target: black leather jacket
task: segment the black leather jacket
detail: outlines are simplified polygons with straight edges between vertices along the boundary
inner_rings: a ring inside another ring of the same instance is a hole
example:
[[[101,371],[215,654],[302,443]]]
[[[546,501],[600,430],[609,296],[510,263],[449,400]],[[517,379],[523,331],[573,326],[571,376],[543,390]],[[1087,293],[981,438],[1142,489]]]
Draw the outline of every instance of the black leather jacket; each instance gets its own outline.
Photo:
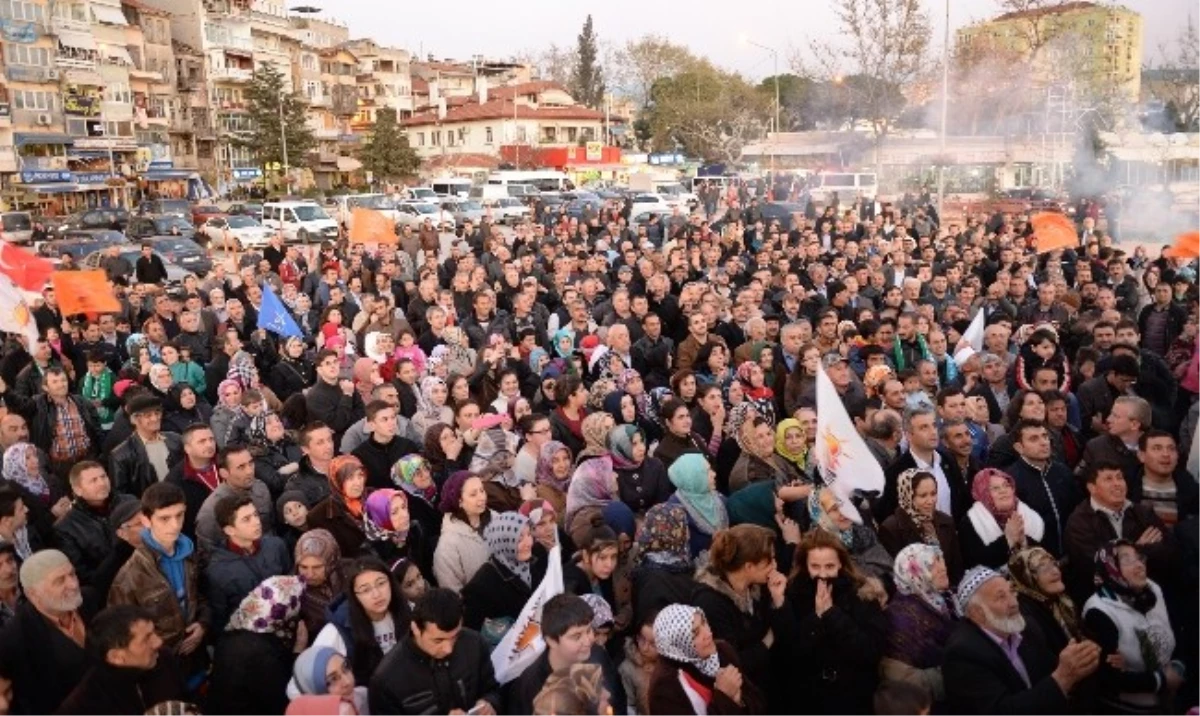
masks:
[[[159,480],[149,459],[143,442],[136,432],[113,450],[109,457],[110,473],[114,490],[140,498],[145,489]],[[164,431],[160,433],[168,449],[168,470],[174,468],[183,458],[182,438],[176,433]]]

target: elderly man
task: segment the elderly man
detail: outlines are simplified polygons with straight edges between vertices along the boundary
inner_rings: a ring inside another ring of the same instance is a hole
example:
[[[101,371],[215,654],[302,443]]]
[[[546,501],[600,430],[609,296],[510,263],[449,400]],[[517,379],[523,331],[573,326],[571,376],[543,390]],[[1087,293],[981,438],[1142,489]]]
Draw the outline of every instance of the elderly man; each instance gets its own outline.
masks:
[[[1068,699],[1074,687],[1098,668],[1101,650],[1093,641],[1071,642],[1055,657],[1037,629],[1026,630],[1014,589],[1001,575],[985,567],[975,567],[965,574],[956,596],[957,606],[963,617],[948,641],[942,671],[950,710],[955,713],[974,714],[992,713],[1021,714],[1066,713],[1069,708]]]
[[[15,617],[0,635],[0,669],[11,679],[14,697],[11,707],[12,713],[54,713],[84,674],[89,664],[84,647],[86,634],[85,619],[80,613],[84,598],[74,568],[66,555],[57,550],[44,550],[33,555],[22,564],[19,581],[28,601],[17,607]]]

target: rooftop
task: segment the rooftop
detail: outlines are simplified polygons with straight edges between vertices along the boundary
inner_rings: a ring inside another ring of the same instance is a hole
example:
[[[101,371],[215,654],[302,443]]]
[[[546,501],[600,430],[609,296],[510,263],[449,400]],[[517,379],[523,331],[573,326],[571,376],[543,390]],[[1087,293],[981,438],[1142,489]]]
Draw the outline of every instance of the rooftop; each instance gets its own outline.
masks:
[[[420,126],[436,124],[500,119],[581,120],[603,120],[603,113],[581,106],[559,107],[535,107],[506,100],[493,100],[483,104],[473,103],[449,108],[445,117],[439,119],[437,111],[430,111],[415,115],[403,121],[404,126]]]

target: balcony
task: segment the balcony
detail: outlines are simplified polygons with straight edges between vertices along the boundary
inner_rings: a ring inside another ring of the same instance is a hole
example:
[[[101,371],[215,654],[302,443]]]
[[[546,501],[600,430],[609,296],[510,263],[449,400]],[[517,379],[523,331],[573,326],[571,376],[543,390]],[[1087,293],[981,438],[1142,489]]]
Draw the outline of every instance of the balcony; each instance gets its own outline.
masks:
[[[55,58],[56,65],[61,68],[85,70],[95,70],[98,65],[97,58],[93,55],[75,55],[73,56],[60,53]]]
[[[319,107],[326,108],[331,107],[332,103],[331,97],[327,95],[321,95],[309,99],[308,102],[311,107]]]
[[[68,162],[66,156],[37,157],[32,156],[21,158],[20,163],[22,168],[27,170],[56,171],[66,170],[68,167]]]
[[[234,35],[219,26],[208,25],[205,32],[205,40],[211,46],[251,53],[255,50],[253,40],[249,37]]]
[[[9,147],[0,147],[0,172],[10,173],[14,173],[18,171],[18,166],[15,148]]]
[[[314,138],[321,140],[338,140],[342,133],[339,129],[328,129],[322,128],[314,131],[313,134]]]
[[[12,127],[12,111],[11,106],[8,101],[6,96],[1,103],[0,101],[0,127]]]
[[[227,67],[214,67],[209,70],[209,79],[213,81],[246,82],[251,81],[254,72],[250,69]]]
[[[91,26],[89,21],[55,16],[50,19],[50,28],[54,34],[58,34],[62,32],[74,32],[91,33]]]

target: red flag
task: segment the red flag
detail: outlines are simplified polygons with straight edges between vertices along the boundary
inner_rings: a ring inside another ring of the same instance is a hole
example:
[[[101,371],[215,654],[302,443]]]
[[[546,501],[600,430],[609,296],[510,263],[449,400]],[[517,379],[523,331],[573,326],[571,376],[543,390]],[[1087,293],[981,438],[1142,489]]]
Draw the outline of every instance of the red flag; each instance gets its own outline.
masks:
[[[6,242],[0,241],[0,274],[6,275],[19,287],[28,291],[41,291],[54,272],[54,264],[50,261],[33,254]]]
[[[1164,255],[1169,257],[1193,259],[1200,258],[1200,232],[1194,231],[1183,233],[1177,236],[1174,245],[1166,249]]]
[[[1037,253],[1044,253],[1059,248],[1071,248],[1077,246],[1079,242],[1074,225],[1063,214],[1055,212],[1041,212],[1031,216],[1031,223],[1034,229],[1037,241]]]

